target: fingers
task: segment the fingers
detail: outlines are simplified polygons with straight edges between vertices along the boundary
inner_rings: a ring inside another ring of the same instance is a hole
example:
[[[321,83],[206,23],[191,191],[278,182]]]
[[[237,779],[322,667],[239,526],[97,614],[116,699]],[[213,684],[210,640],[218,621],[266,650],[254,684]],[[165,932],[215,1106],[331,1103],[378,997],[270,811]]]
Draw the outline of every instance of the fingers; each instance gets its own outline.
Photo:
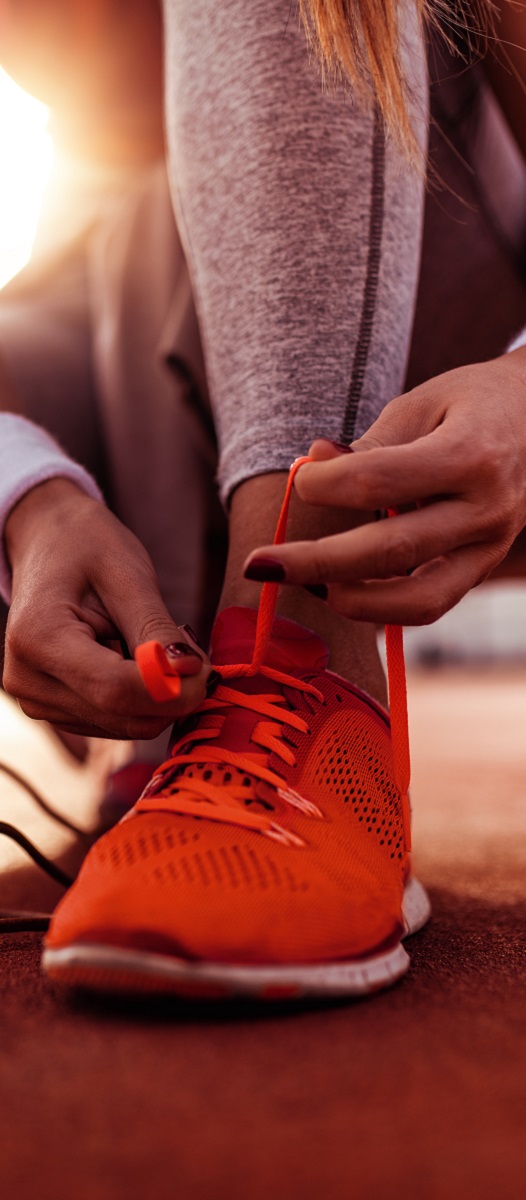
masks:
[[[53,493],[48,506],[54,520],[43,519],[40,510],[28,516],[19,535],[13,584],[14,594],[7,629],[4,686],[32,716],[63,724],[96,727],[116,737],[153,737],[175,719],[194,709],[204,698],[210,663],[189,632],[177,626],[163,602],[152,562],[139,541],[102,506],[76,502]],[[122,639],[132,656],[140,643],[153,640],[171,648],[172,669],[181,679],[180,690],[166,703],[156,703],[145,687],[135,661],[125,659],[111,646],[100,644],[111,639]]]
[[[431,433],[407,444],[370,450],[366,453],[340,454],[332,458],[305,464],[298,471],[295,482],[295,488],[301,500],[312,505],[347,507],[358,510],[369,510],[413,503],[439,495],[463,492],[472,480],[480,480],[480,462],[465,443],[458,442],[444,432],[444,427],[440,427]]]
[[[430,433],[442,423],[446,414],[449,394],[437,380],[432,380],[408,393],[395,398],[385,406],[379,416],[362,437],[352,442],[352,448],[355,453],[406,443],[425,436]]]
[[[130,721],[126,728],[117,728],[108,729],[82,720],[72,715],[70,711],[43,705],[41,700],[34,702],[25,699],[16,701],[21,710],[28,718],[39,721],[45,720],[47,724],[60,731],[85,737],[126,740],[145,740],[154,739],[162,733],[170,722],[160,719],[154,720]]]
[[[203,700],[210,668],[201,652],[186,632],[170,621],[171,647],[171,663],[181,676],[180,695],[164,704],[157,704],[145,689],[136,663],[122,659],[115,651],[97,643],[89,627],[75,618],[59,612],[54,633],[41,638],[38,646],[28,645],[24,633],[18,635],[16,625],[7,638],[4,684],[7,691],[18,699],[24,711],[35,719],[44,719],[61,726],[75,724],[75,732],[90,726],[118,738],[154,738],[175,719],[193,710]]]
[[[134,560],[125,563],[124,569],[114,568],[110,573],[106,562],[101,565],[99,578],[95,575],[94,580],[105,611],[127,643],[131,656],[135,653],[137,646],[150,641],[157,641],[163,646],[184,641],[205,661],[206,656],[193,636],[176,624],[165,605],[153,570],[146,569],[143,564]]]
[[[246,564],[245,573],[248,578],[265,578],[265,568],[260,569],[257,563],[273,563],[283,571],[282,581],[291,584],[341,583],[404,576],[417,567],[469,543],[489,540],[488,516],[482,509],[477,521],[472,507],[461,501],[444,501],[382,522],[370,523],[351,530],[315,541],[293,542],[280,546],[264,547],[255,551]],[[478,524],[478,534],[473,531]]]
[[[377,420],[368,430],[366,434],[350,443],[333,441],[323,438],[316,439],[311,445],[308,452],[310,458],[317,462],[333,459],[343,454],[359,453],[383,447],[399,445],[427,435],[443,420],[444,408],[442,403],[432,404],[423,402],[422,397],[415,392],[397,397],[385,407]]]
[[[494,553],[478,547],[462,547],[441,559],[426,564],[409,577],[381,582],[374,581],[344,586],[336,583],[329,588],[328,602],[335,611],[350,618],[380,624],[426,625],[434,622],[455,606],[466,593],[484,580],[496,565]]]
[[[197,706],[204,697],[207,679],[211,669],[209,661],[190,628],[177,626],[163,602],[156,578],[153,574],[134,582],[133,605],[129,604],[129,583],[125,575],[112,580],[111,594],[103,591],[105,606],[122,633],[131,652],[137,657],[142,648],[153,645],[167,649],[172,685],[163,689],[146,688],[144,673],[136,663],[129,665],[127,684],[128,715],[164,711],[173,718],[185,714]]]

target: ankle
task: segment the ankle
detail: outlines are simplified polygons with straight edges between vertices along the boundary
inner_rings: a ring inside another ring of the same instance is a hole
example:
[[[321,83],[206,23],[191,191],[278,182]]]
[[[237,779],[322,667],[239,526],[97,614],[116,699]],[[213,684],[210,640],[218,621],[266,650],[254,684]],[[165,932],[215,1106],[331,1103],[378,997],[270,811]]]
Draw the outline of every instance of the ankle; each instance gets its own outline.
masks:
[[[359,622],[353,622],[330,609],[328,605],[311,597],[301,589],[281,588],[277,608],[278,615],[288,617],[307,627],[324,639],[330,651],[329,668],[365,691],[383,705],[387,706],[387,692],[384,672],[378,651],[376,626]]]
[[[360,622],[353,622],[335,612],[323,601],[315,598],[302,588],[282,586],[279,590],[276,612],[303,625],[323,638],[330,651],[329,668],[357,685],[385,706],[387,698],[385,678],[377,647],[376,626]],[[258,608],[262,585],[243,577],[243,565],[252,548],[272,541],[286,486],[286,476],[276,474],[255,477],[242,484],[233,495],[230,516],[230,549],[220,608],[238,605]],[[293,539],[311,539],[337,532],[349,526],[349,513],[327,513],[302,504],[293,492],[287,535]]]
[[[312,597],[301,588],[283,588],[279,590],[276,614],[293,620],[311,630],[324,640],[330,652],[329,665],[330,669],[368,693],[382,705],[387,707],[387,693],[385,675],[378,651],[376,627],[362,622],[353,622],[330,609],[327,604]],[[259,603],[260,587],[252,584],[248,589],[241,579],[239,587],[231,586],[224,589],[219,610],[238,605],[256,609]]]

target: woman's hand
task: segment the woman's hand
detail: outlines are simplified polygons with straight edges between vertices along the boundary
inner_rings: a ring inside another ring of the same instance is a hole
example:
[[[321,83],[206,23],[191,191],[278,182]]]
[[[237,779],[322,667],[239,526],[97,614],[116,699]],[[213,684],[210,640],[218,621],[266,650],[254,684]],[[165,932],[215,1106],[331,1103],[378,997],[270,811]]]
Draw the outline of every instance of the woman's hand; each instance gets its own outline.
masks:
[[[162,600],[151,560],[140,543],[103,505],[89,498],[70,481],[55,479],[32,490],[16,505],[6,524],[6,548],[13,572],[13,598],[7,628],[3,687],[18,700],[24,712],[32,718],[43,719],[67,731],[89,735],[139,739],[155,737],[175,719],[195,708],[204,697],[210,666],[190,635],[175,625]],[[183,678],[179,699],[161,705],[150,699],[135,663],[127,660],[110,644],[122,638],[132,654],[140,643],[153,639],[165,646],[179,644],[172,661]]]
[[[326,441],[315,442],[309,454],[317,461],[303,466],[296,477],[296,489],[301,500],[313,505],[364,510],[417,506],[388,520],[366,524],[343,533],[315,541],[260,548],[251,555],[245,570],[248,577],[263,579],[266,571],[255,566],[258,557],[282,565],[287,584],[326,585],[329,605],[354,620],[422,625],[436,620],[459,601],[466,592],[484,580],[501,561],[526,522],[526,348],[492,361],[451,371],[390,402],[366,435],[352,445],[352,453],[345,453]]]

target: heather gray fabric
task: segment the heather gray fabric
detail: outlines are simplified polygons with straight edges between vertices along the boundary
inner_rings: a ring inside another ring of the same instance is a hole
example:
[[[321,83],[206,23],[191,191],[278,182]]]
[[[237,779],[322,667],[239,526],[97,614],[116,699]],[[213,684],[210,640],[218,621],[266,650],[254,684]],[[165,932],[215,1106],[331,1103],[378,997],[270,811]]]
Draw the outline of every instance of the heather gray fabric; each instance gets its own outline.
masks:
[[[385,404],[402,389],[411,329],[420,255],[423,185],[380,132],[374,114],[364,113],[344,90],[324,94],[317,66],[311,58],[293,6],[276,0],[223,0],[216,6],[205,0],[165,0],[167,115],[170,174],[176,213],[193,282],[220,448],[219,483],[224,499],[240,481],[257,473],[287,468],[318,434],[347,441],[366,430]],[[427,124],[427,80],[424,49],[414,26],[413,4],[407,3],[407,56],[419,137],[425,144]]]

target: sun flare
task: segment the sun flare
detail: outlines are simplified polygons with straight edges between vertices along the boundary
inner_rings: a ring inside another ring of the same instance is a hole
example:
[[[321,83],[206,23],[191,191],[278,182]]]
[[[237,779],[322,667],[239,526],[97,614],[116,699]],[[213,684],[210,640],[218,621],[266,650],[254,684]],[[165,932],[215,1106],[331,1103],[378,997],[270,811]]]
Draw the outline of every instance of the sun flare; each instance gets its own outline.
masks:
[[[0,288],[16,274],[29,260],[45,189],[49,177],[53,156],[53,143],[47,128],[49,113],[47,107],[22,89],[0,68],[0,158],[2,181],[0,192]]]

